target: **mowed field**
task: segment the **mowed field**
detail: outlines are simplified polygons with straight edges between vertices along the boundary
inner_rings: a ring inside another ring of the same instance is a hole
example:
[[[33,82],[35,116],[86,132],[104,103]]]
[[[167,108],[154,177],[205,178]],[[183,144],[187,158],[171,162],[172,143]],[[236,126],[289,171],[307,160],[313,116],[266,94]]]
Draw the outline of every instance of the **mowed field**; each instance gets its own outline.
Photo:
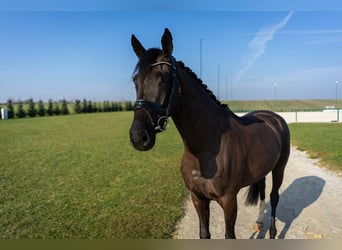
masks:
[[[186,193],[179,169],[182,149],[181,141],[174,127],[164,134],[158,135],[158,140],[155,148],[147,153],[136,151],[130,146],[128,132],[133,112],[108,113],[77,115],[0,121],[0,238],[88,238],[170,238],[173,230],[173,226],[182,213],[181,204]]]
[[[289,125],[291,134],[291,138],[292,144],[297,146],[299,150],[306,151],[311,158],[320,159],[320,164],[328,168],[338,172],[342,174],[342,123],[293,123]]]
[[[183,146],[175,126],[171,125],[171,128],[164,133],[158,134],[156,146],[150,152],[139,152],[134,150],[129,143],[128,130],[131,124],[133,112],[117,112],[24,119],[14,119],[0,122],[0,238],[76,239],[81,238],[91,239],[134,238],[171,238],[176,221],[183,215],[182,204],[187,193],[179,169]],[[324,163],[341,169],[342,123],[328,124],[290,124],[292,142],[303,150],[308,150],[312,156],[322,158]]]

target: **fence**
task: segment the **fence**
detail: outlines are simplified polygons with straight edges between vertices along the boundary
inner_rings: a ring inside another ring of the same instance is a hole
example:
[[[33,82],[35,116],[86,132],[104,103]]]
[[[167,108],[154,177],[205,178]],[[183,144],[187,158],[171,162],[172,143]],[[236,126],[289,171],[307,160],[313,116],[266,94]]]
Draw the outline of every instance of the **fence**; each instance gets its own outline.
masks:
[[[304,112],[300,111],[288,112],[276,112],[285,119],[287,123],[306,122],[342,122],[342,109],[337,110],[329,110],[317,112],[318,111],[312,112]],[[241,116],[247,113],[237,113],[237,115]]]

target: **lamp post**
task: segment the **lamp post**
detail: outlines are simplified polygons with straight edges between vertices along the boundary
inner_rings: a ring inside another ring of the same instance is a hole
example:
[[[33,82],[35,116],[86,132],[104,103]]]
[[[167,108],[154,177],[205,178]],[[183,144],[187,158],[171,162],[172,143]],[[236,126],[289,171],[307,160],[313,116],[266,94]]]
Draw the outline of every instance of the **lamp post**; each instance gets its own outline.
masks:
[[[338,123],[339,121],[339,109],[337,104],[338,100],[338,83],[340,83],[336,80],[335,84],[336,82],[336,93],[335,106],[337,114],[337,119],[336,119]]]
[[[337,106],[338,94],[338,83],[340,83],[336,80],[335,84],[336,82],[336,94],[335,103],[335,107],[337,110]]]
[[[277,93],[277,83],[274,83],[274,112],[276,108]]]
[[[217,99],[220,100],[220,64],[218,64],[218,94]]]
[[[226,85],[226,100],[228,104],[228,78],[226,75],[225,79]]]
[[[200,79],[202,79],[202,38],[200,38]]]

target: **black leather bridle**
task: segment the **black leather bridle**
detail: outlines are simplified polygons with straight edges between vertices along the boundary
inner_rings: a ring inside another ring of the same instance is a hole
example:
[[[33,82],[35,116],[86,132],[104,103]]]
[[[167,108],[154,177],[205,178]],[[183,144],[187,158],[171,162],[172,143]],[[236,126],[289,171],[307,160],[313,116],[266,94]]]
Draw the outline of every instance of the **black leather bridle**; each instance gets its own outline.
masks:
[[[165,61],[157,62],[149,66],[153,67],[164,64],[170,66],[172,69],[172,78],[173,78],[171,91],[168,98],[166,99],[166,103],[162,104],[162,105],[141,99],[137,100],[134,105],[134,111],[140,109],[144,110],[147,115],[148,116],[153,127],[156,132],[162,132],[167,129],[169,124],[168,119],[172,111],[171,111],[175,97],[175,96],[180,94],[176,73],[176,63],[175,58],[171,56],[170,63]]]

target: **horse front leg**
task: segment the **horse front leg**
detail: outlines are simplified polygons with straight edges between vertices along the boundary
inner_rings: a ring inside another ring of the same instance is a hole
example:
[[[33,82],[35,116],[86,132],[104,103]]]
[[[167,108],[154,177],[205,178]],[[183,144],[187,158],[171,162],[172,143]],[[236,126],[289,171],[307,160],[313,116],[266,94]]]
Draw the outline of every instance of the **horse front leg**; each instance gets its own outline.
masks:
[[[210,239],[211,236],[209,230],[209,226],[210,210],[209,208],[210,200],[206,198],[200,198],[196,195],[193,193],[191,193],[192,200],[195,208],[197,212],[199,219],[199,228],[200,232],[199,235],[201,239]]]
[[[232,195],[226,195],[220,198],[218,201],[224,211],[225,221],[226,230],[225,233],[225,238],[228,239],[236,239],[235,232],[235,225],[237,214],[237,201],[236,194]]]

